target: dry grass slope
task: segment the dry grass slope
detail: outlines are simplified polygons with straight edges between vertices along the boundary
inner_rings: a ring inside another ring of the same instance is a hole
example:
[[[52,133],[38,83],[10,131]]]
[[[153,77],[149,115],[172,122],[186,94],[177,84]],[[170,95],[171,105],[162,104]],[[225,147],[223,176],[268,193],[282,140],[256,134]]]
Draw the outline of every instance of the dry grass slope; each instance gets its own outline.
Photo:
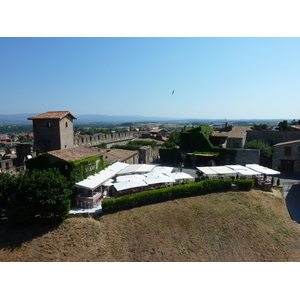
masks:
[[[180,199],[163,203],[141,207],[102,216],[97,220],[90,218],[70,218],[59,224],[44,226],[29,226],[25,228],[12,228],[4,224],[0,230],[0,261],[101,261],[105,262],[122,261],[170,261],[174,262],[183,261],[205,262],[228,261],[300,261],[300,229],[297,224],[290,219],[283,199],[272,194],[255,190],[247,192],[232,192],[208,194],[203,196]]]

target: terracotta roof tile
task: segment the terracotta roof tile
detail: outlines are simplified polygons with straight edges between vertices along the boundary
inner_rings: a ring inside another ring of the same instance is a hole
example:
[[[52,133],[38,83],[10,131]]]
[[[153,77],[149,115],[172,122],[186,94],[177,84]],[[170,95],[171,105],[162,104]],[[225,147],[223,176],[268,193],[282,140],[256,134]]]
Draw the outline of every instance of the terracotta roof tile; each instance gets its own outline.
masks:
[[[219,129],[221,130],[215,130],[212,134],[212,136],[219,137],[237,138],[242,138],[247,134],[247,130],[251,130],[251,127],[249,126],[232,126],[232,130],[225,130]]]
[[[28,120],[41,119],[62,119],[64,117],[69,114],[73,119],[78,119],[75,116],[68,111],[51,111],[44,113],[28,118]]]
[[[47,152],[48,154],[63,160],[70,161],[82,160],[83,159],[91,156],[102,155],[105,157],[107,156],[106,162],[110,162],[116,159],[120,159],[121,162],[129,158],[138,153],[138,151],[127,150],[121,149],[101,149],[93,148],[85,146],[78,146],[80,147],[75,147],[71,148],[56,150]]]

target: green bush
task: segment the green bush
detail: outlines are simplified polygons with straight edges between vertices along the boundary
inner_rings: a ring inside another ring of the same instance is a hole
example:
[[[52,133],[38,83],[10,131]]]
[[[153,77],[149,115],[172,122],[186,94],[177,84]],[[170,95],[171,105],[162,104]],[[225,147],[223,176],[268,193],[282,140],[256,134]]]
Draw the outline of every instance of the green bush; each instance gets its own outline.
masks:
[[[16,177],[15,175],[11,175],[8,173],[0,173],[0,212],[2,208],[3,209],[7,209],[9,202],[13,194],[17,187]]]
[[[197,183],[194,182],[189,184],[183,185],[179,185],[156,190],[146,191],[134,194],[122,196],[115,199],[111,199],[103,200],[102,204],[102,208],[103,212],[114,211],[136,207],[151,204],[157,203],[180,198],[195,196],[217,191],[225,191],[230,190],[232,181],[231,179],[207,179]]]
[[[254,185],[254,180],[252,179],[237,179],[234,181],[238,186],[240,191],[241,190],[250,190]]]
[[[47,170],[39,170],[29,171],[24,174],[21,173],[17,176],[15,188],[8,205],[6,216],[8,217],[8,221],[13,224],[22,224],[33,223],[37,221],[51,221],[62,220],[68,216],[70,209],[71,202],[70,197],[73,191],[69,189],[69,183],[65,177],[56,169],[51,169]]]

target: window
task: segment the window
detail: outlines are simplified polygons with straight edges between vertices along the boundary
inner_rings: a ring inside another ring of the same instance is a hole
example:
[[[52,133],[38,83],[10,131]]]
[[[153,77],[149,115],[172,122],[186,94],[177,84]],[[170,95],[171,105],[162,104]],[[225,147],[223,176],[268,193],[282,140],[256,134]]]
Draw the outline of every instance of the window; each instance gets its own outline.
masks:
[[[68,122],[66,122],[65,125],[66,129],[68,126]]]
[[[47,128],[50,128],[51,127],[51,123],[49,122],[47,122]]]
[[[292,148],[290,146],[286,146],[284,150],[284,154],[288,156],[290,156],[292,151]]]

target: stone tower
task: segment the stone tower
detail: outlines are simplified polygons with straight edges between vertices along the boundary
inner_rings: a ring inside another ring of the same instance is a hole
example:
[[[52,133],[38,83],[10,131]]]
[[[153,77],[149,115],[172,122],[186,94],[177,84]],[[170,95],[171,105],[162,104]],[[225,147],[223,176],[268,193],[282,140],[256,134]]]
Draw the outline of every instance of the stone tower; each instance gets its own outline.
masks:
[[[77,118],[68,111],[52,111],[44,113],[28,118],[28,120],[33,120],[33,126],[34,140],[33,151],[37,154],[54,150],[69,148],[74,146],[73,124],[73,120]]]

